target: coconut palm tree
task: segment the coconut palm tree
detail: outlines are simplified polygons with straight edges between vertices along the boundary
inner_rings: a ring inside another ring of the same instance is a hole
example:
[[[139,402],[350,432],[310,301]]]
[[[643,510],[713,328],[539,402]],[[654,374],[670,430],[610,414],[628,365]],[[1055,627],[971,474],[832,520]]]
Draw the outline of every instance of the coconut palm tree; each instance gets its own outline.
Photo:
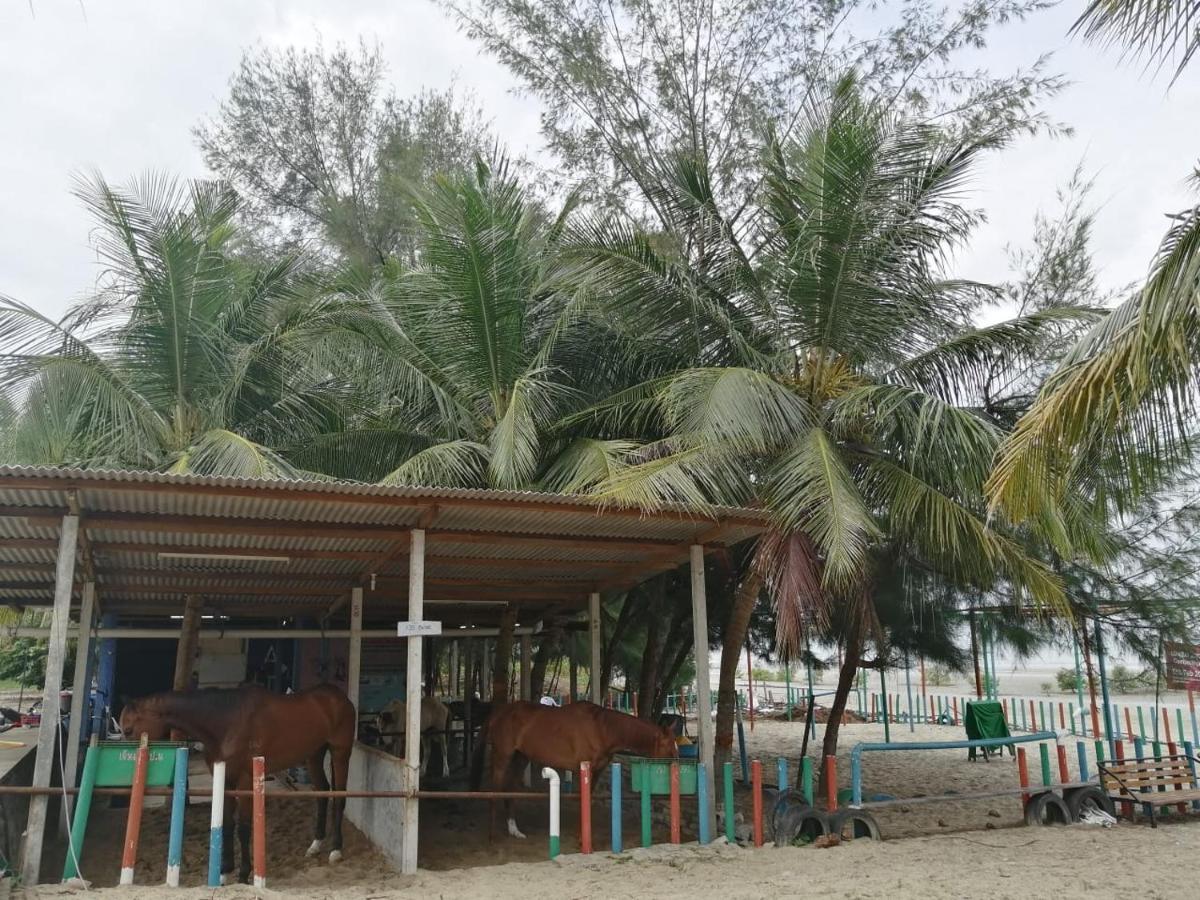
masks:
[[[985,519],[982,488],[1003,432],[986,407],[984,383],[1004,370],[1015,383],[1037,357],[1049,334],[1075,326],[1077,310],[1045,310],[985,328],[971,328],[969,315],[989,294],[981,285],[940,277],[943,263],[977,220],[961,203],[961,193],[975,162],[996,140],[950,141],[864,99],[853,77],[844,77],[810,108],[791,139],[769,143],[757,205],[735,222],[719,216],[701,160],[681,157],[659,172],[659,207],[670,210],[677,229],[653,236],[621,223],[597,220],[572,232],[572,255],[604,309],[629,340],[674,349],[690,366],[619,392],[568,421],[589,421],[594,435],[608,438],[607,454],[593,453],[577,472],[604,470],[593,489],[611,502],[650,506],[670,500],[699,504],[762,502],[770,511],[774,527],[743,576],[724,638],[717,746],[726,751],[732,739],[733,677],[752,609],[765,585],[775,605],[780,650],[796,657],[803,633],[836,615],[846,623],[847,659],[837,702],[844,704],[867,633],[878,625],[871,600],[886,557],[899,551],[958,583],[984,588],[1002,580],[1016,596],[1051,606],[1063,602],[1060,582],[1020,542]]]
[[[1092,0],[1071,30],[1081,32],[1089,39],[1106,43],[1124,44],[1129,52],[1149,58],[1148,63],[1157,60],[1159,67],[1172,58],[1178,58],[1177,79],[1200,46],[1200,3],[1195,0]]]
[[[18,300],[0,298],[0,394],[11,426],[2,449],[8,462],[119,467],[260,477],[288,476],[295,471],[280,450],[322,430],[346,392],[302,337],[321,330],[319,312],[298,273],[299,260],[289,257],[263,269],[241,263],[230,254],[238,198],[223,184],[149,176],[118,189],[97,176],[80,180],[75,191],[94,217],[93,243],[104,268],[95,293],[57,322]]]

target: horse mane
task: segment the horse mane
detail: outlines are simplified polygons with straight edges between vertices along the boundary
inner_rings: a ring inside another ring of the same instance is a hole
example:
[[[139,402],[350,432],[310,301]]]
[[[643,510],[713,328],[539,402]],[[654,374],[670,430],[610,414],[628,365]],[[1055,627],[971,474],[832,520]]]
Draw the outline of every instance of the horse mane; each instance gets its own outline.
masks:
[[[655,723],[618,711],[594,705],[593,716],[601,722],[606,730],[622,741],[629,740],[640,742],[654,740],[660,736],[663,729]]]

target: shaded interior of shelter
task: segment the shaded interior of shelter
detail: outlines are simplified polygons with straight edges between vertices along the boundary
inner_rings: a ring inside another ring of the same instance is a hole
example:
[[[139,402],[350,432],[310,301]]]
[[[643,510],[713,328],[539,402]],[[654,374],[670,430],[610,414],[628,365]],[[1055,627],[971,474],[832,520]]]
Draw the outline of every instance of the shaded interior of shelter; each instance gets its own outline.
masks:
[[[49,606],[54,602],[61,522],[66,514],[79,516],[80,531],[73,576],[72,619],[77,621],[84,582],[95,583],[100,657],[111,656],[116,676],[100,686],[95,707],[117,712],[121,695],[136,696],[170,687],[181,617],[189,596],[201,605],[201,654],[241,640],[244,672],[199,680],[201,684],[254,680],[281,691],[329,681],[349,689],[352,597],[361,596],[359,710],[366,713],[403,694],[407,642],[395,638],[397,622],[409,618],[411,534],[423,532],[423,618],[442,623],[442,641],[469,637],[459,647],[481,646],[513,609],[519,634],[551,627],[588,628],[589,598],[634,586],[647,578],[687,564],[692,546],[718,550],[758,535],[765,523],[760,512],[741,509],[663,509],[652,512],[603,508],[586,499],[522,492],[390,488],[334,483],[269,482],[112,472],[0,468],[0,602],[21,607]],[[424,786],[466,787],[461,767],[443,783],[435,760]],[[485,821],[487,804],[472,802],[473,817]],[[421,835],[443,814],[429,808]],[[460,741],[451,755],[459,763],[464,751]]]

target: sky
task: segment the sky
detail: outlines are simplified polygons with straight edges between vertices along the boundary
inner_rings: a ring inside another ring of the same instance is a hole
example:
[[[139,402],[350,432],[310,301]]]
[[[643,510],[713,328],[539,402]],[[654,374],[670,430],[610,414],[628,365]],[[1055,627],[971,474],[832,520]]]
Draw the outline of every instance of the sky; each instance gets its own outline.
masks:
[[[538,103],[515,92],[516,83],[503,67],[481,53],[430,0],[295,0],[288,2],[37,0],[0,0],[0,271],[0,291],[56,317],[93,286],[97,273],[86,214],[70,192],[73,175],[96,169],[117,182],[151,169],[195,178],[207,174],[192,137],[192,126],[216,110],[243,50],[259,42],[274,46],[378,40],[386,53],[393,85],[400,95],[455,83],[474,94],[513,153],[537,155]],[[1200,64],[1195,65],[1172,87],[1166,74],[1153,79],[1135,64],[1122,63],[1116,51],[1088,46],[1066,34],[1082,2],[1076,1],[998,33],[977,61],[999,72],[1030,64],[1041,52],[1054,51],[1053,68],[1075,83],[1047,107],[1053,117],[1075,128],[1072,138],[1024,138],[989,158],[980,171],[968,201],[987,212],[988,220],[956,262],[957,275],[988,281],[1003,279],[1007,271],[1006,246],[1028,240],[1036,210],[1055,210],[1054,194],[1081,161],[1098,182],[1094,196],[1100,207],[1095,246],[1103,283],[1116,287],[1142,278],[1168,222],[1164,214],[1189,205],[1193,198],[1184,183],[1200,152]]]

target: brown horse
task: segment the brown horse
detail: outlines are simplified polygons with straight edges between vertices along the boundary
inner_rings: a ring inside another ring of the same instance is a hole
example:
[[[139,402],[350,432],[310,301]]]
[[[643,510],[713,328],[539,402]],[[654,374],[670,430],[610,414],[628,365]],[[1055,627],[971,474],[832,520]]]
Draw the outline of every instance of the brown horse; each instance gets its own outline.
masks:
[[[563,707],[551,707],[529,702],[513,702],[495,708],[484,726],[472,765],[472,790],[478,790],[482,781],[483,755],[486,746],[491,748],[491,787],[497,791],[512,790],[526,764],[531,762],[561,770],[577,770],[581,762],[589,762],[594,783],[598,780],[616,752],[625,751],[656,758],[675,758],[678,752],[674,737],[669,730],[637,718],[587,702],[576,702]],[[504,800],[509,835],[520,838],[526,837],[516,826],[511,800]]]
[[[344,692],[328,684],[292,694],[276,694],[254,685],[236,688],[160,693],[126,702],[119,721],[125,738],[135,739],[145,732],[152,740],[163,740],[172,729],[203,743],[205,760],[210,772],[217,761],[226,762],[228,788],[247,791],[252,785],[252,757],[264,756],[268,773],[305,764],[317,790],[331,789],[324,768],[326,751],[331,756],[332,788],[345,791],[350,756],[355,738],[356,711]],[[237,833],[241,849],[240,881],[248,883],[251,864],[249,849],[252,803],[240,797],[236,803],[226,807],[221,871],[223,876],[234,869],[232,829],[236,809]],[[332,849],[328,860],[333,864],[341,859],[344,800],[334,800]],[[318,799],[314,839],[306,855],[318,854],[325,836],[328,799]]]

